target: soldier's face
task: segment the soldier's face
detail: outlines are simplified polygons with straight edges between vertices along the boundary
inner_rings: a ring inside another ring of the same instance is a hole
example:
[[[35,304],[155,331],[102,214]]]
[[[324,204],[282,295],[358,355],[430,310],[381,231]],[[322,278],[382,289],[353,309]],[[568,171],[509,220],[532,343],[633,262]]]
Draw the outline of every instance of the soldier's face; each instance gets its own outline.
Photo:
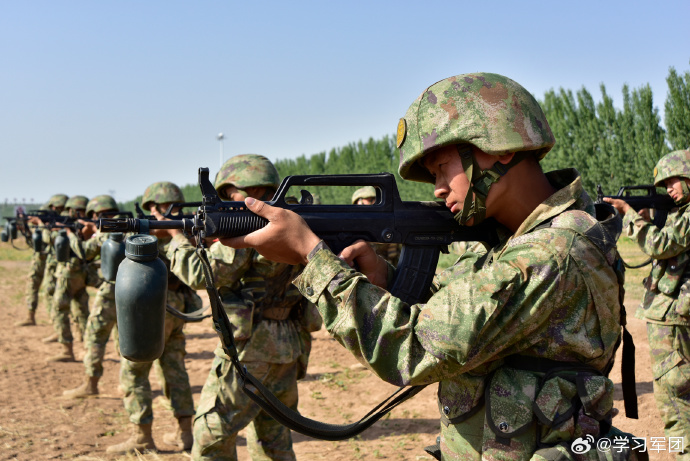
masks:
[[[372,197],[369,197],[365,198],[359,198],[356,203],[358,205],[372,205],[374,204],[376,199]]]
[[[220,195],[223,200],[238,201],[244,201],[245,197],[250,197],[261,200],[265,199],[267,189],[264,187],[249,187],[243,190],[238,189],[234,186],[229,186],[224,188],[220,194]]]
[[[441,148],[425,156],[423,164],[435,179],[435,188],[434,193],[437,198],[443,199],[450,210],[454,214],[462,210],[465,198],[468,192],[470,183],[468,178],[463,168],[461,160],[455,145],[450,145]]]
[[[682,181],[689,182],[683,178],[676,177],[672,177],[665,180],[664,181],[668,195],[678,204],[684,197],[682,186]]]

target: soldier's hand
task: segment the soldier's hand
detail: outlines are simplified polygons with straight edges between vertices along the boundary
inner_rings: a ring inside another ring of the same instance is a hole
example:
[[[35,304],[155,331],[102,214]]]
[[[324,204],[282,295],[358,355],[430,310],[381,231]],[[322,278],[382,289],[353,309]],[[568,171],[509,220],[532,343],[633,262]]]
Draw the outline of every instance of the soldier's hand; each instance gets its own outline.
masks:
[[[320,241],[319,237],[314,234],[303,219],[294,212],[281,208],[271,206],[262,201],[250,197],[245,200],[245,204],[250,211],[270,221],[265,227],[246,235],[237,237],[220,239],[222,244],[235,248],[242,248],[253,247],[262,255],[270,260],[294,265],[299,264],[307,264],[307,257],[309,253]]]
[[[356,264],[356,269],[367,277],[371,283],[385,289],[387,289],[388,265],[384,259],[376,253],[374,249],[369,244],[362,240],[358,241],[344,249],[338,256],[349,265],[354,268]]]
[[[612,205],[621,215],[623,215],[631,208],[629,204],[623,200],[604,197],[603,200],[608,203]]]
[[[78,222],[83,225],[80,231],[81,236],[85,240],[89,239],[92,235],[96,233],[97,229],[97,223],[83,220],[79,219]]]
[[[648,222],[651,222],[651,217],[649,209],[640,209],[642,210],[638,211],[638,215],[644,220]]]

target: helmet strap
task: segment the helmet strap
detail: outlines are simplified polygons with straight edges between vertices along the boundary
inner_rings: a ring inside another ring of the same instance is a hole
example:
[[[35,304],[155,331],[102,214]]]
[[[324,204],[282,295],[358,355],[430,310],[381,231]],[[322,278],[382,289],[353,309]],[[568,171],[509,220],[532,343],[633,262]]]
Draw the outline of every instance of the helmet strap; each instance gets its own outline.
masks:
[[[495,183],[503,176],[514,166],[524,159],[525,156],[517,152],[508,164],[503,164],[499,161],[495,162],[492,167],[482,171],[476,160],[472,154],[472,149],[470,145],[464,144],[458,144],[457,149],[466,175],[470,183],[466,197],[461,211],[455,214],[454,218],[459,224],[464,225],[471,219],[474,218],[474,225],[478,224],[484,220],[486,215],[486,201],[491,186]]]

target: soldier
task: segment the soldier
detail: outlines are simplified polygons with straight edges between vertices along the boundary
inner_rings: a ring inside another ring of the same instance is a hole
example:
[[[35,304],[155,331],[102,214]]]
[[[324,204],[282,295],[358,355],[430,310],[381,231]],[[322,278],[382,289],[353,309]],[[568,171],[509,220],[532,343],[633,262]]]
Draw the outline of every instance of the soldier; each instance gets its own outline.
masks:
[[[645,295],[635,317],[646,320],[654,381],[654,395],[665,426],[666,436],[684,438],[684,448],[677,459],[690,459],[690,336],[690,223],[690,150],[678,150],[661,157],[654,170],[654,185],[665,188],[679,208],[668,216],[665,226],[661,230],[638,214],[623,200],[605,199],[623,214],[623,228],[631,238],[635,240],[643,252],[654,259],[651,273],[645,280]]]
[[[333,254],[297,214],[248,197],[246,207],[270,221],[266,227],[247,235],[222,240],[235,248],[255,247],[268,259],[307,266],[294,282],[304,296],[317,305],[330,333],[381,378],[397,386],[439,383],[438,398],[441,421],[440,451],[433,454],[446,460],[473,459],[573,459],[571,445],[578,437],[600,437],[610,432],[613,413],[613,383],[607,378],[621,335],[622,270],[615,244],[620,220],[611,207],[599,206],[609,217],[605,222],[595,219],[595,208],[574,169],[543,173],[539,162],[556,142],[538,102],[519,84],[501,75],[486,73],[458,75],[435,83],[422,93],[399,122],[397,135],[401,178],[435,184],[435,196],[444,200],[459,223],[471,226],[493,217],[500,225],[501,240],[485,257],[468,255],[436,277],[433,295],[425,302],[410,306],[386,291],[389,266],[363,241],[345,249],[339,257]],[[584,459],[599,459],[596,449],[577,455]],[[356,261],[363,274],[349,267]]]
[[[35,316],[38,303],[39,291],[44,275],[46,264],[47,250],[35,251],[32,255],[31,263],[29,271],[29,278],[26,290],[27,318],[14,324],[16,326],[36,326]],[[47,203],[39,208],[45,210],[49,209]]]
[[[56,355],[45,359],[49,362],[71,362],[75,361],[73,350],[73,337],[69,318],[70,310],[76,327],[79,340],[82,341],[88,315],[88,294],[86,290],[87,270],[85,263],[71,250],[69,260],[64,262],[57,262],[55,273],[55,290],[53,298],[53,305],[55,312],[53,319],[53,325],[58,337],[58,341],[61,345],[62,351]],[[89,201],[85,196],[76,195],[72,197],[66,202],[65,209],[71,218],[81,218],[85,217],[86,208]]]
[[[219,289],[225,309],[233,326],[238,353],[243,365],[286,405],[296,410],[298,400],[297,381],[305,375],[311,339],[310,332],[320,329],[322,322],[314,306],[309,306],[290,282],[298,274],[300,267],[275,263],[262,257],[253,250],[234,250],[215,242],[209,249],[215,281]],[[237,459],[236,448],[237,433],[248,425],[248,448],[252,459],[295,460],[290,430],[282,426],[261,410],[242,390],[240,379],[220,346],[216,347],[213,365],[202,391],[194,423],[194,444],[191,455],[194,460],[220,460]],[[279,175],[273,164],[264,156],[248,154],[234,157],[225,162],[215,179],[215,185],[221,199],[240,201],[248,196],[265,200],[271,198],[278,187]],[[200,261],[193,247],[179,231],[169,230],[174,237],[168,252],[173,273],[194,288],[203,288],[204,278]]]
[[[194,408],[190,384],[184,361],[186,353],[185,346],[184,321],[166,312],[165,321],[165,345],[163,353],[156,361],[163,393],[168,398],[178,425],[176,432],[164,434],[164,442],[179,449],[189,450],[192,445],[192,436],[191,425]],[[121,454],[147,450],[157,450],[151,432],[153,418],[152,397],[149,375],[153,362],[133,362],[121,357],[120,384],[125,393],[124,405],[129,415],[130,422],[134,424],[132,435],[127,441],[108,447],[107,452]],[[185,202],[184,197],[178,186],[169,182],[157,182],[147,188],[142,199],[142,207],[156,213],[164,213],[172,203]],[[167,299],[167,304],[182,312],[194,311],[202,307],[200,297],[171,273],[169,273]],[[159,237],[159,254],[168,267],[170,266],[166,253],[172,239],[164,233],[153,232]]]
[[[402,245],[394,243],[371,243],[376,253],[395,266],[398,262]],[[376,201],[376,189],[372,186],[366,186],[356,190],[351,197],[352,204],[363,205],[373,205]]]
[[[42,297],[52,324],[54,318],[53,299],[55,288],[55,273],[57,262],[53,246],[55,237],[58,232],[43,228],[43,240],[46,253],[46,259],[43,279],[39,289],[39,296]],[[62,194],[56,194],[50,198],[47,204],[49,209],[59,214],[64,213],[64,208],[69,196]],[[56,342],[58,338],[57,332],[54,332],[41,340],[46,343]],[[44,223],[38,218],[30,218],[32,224],[42,226]]]
[[[86,381],[75,389],[67,390],[62,394],[69,398],[80,398],[98,395],[98,383],[103,374],[103,362],[106,345],[111,333],[116,326],[116,313],[114,291],[114,281],[103,280],[101,275],[101,282],[97,289],[94,303],[87,320],[84,337],[85,348],[84,363],[86,375]],[[96,233],[96,224],[91,222],[83,222],[84,226],[81,232],[83,241],[70,233],[70,243],[72,250],[84,260],[91,262],[99,257],[102,245],[109,236],[105,233]],[[99,195],[89,201],[86,208],[86,217],[90,219],[99,218],[105,213],[118,211],[117,202],[109,195]]]

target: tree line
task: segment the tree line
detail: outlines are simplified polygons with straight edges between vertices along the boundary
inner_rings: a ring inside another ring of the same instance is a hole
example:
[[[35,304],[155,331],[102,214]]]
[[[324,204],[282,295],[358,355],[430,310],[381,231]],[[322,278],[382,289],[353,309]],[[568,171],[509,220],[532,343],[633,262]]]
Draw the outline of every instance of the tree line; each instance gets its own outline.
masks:
[[[690,70],[680,74],[671,66],[667,79],[668,91],[664,105],[665,112],[663,125],[649,85],[631,89],[625,84],[622,89],[622,107],[616,108],[604,84],[600,85],[601,100],[596,103],[592,94],[584,87],[575,92],[561,88],[547,91],[540,102],[556,139],[556,145],[541,162],[545,171],[573,167],[581,173],[585,188],[592,197],[596,195],[596,186],[600,183],[606,195],[612,195],[623,185],[652,184],[652,172],[657,160],[670,151],[689,148],[690,144]],[[388,172],[394,174],[402,200],[434,200],[432,185],[402,180],[397,173],[399,154],[395,144],[395,136],[387,135],[380,139],[369,138],[366,142],[360,141],[309,156],[303,155],[294,159],[284,159],[274,162],[282,178],[289,175],[308,175]],[[323,203],[349,203],[354,187],[311,188],[306,188]],[[198,185],[190,184],[182,188],[188,201],[201,200]],[[124,209],[131,209],[138,198],[122,204]],[[299,197],[299,191],[291,191],[291,195]]]

